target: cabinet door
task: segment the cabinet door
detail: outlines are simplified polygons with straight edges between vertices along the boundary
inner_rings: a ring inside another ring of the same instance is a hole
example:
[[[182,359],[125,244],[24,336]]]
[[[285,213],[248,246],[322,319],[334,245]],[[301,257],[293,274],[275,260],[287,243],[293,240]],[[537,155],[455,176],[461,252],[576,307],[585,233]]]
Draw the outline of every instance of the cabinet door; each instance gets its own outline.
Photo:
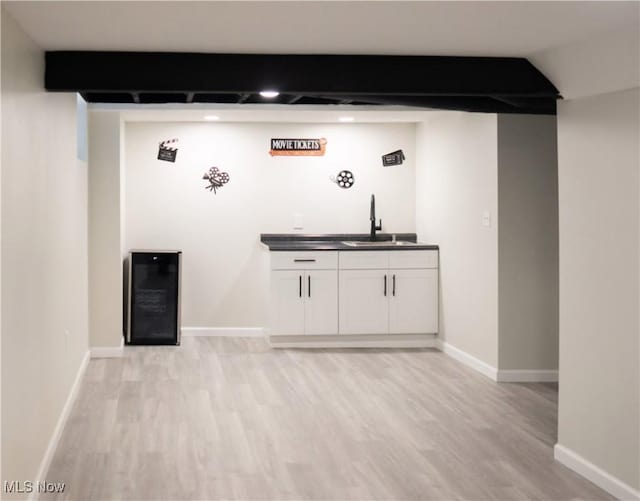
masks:
[[[339,277],[339,334],[388,334],[388,295],[390,290],[388,281],[385,289],[385,278],[387,274],[387,270],[361,270],[341,270]]]
[[[338,274],[337,270],[307,270],[304,277],[305,313],[305,333],[311,335],[334,335],[338,333]]]
[[[300,270],[280,270],[271,272],[271,335],[299,335],[304,334],[305,315],[304,306],[304,271]]]
[[[394,269],[389,271],[391,285],[389,307],[389,332],[393,334],[418,333],[437,333],[438,329],[438,269],[408,269],[402,270]]]

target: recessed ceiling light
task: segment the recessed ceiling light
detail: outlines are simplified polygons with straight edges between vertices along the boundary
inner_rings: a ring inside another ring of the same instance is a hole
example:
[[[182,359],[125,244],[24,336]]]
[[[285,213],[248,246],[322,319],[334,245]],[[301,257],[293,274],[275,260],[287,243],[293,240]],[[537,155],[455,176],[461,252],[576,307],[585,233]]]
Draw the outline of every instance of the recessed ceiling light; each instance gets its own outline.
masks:
[[[220,119],[220,117],[216,115],[206,115],[205,117],[204,115],[204,120],[209,121],[215,121]]]
[[[269,98],[274,98],[278,96],[279,94],[279,92],[278,91],[270,90],[263,90],[265,91],[261,91],[260,94],[262,97]]]
[[[339,120],[341,122],[352,122],[354,121],[354,117],[346,116],[344,117],[340,117]]]

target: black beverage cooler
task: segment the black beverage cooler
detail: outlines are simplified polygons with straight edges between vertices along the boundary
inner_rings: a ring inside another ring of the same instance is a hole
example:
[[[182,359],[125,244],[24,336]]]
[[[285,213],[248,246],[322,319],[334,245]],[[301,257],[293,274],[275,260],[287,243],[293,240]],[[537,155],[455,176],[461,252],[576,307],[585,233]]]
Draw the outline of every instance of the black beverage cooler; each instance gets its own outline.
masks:
[[[128,266],[125,267],[127,275],[127,295],[126,340],[127,344],[150,345],[180,345],[180,295],[181,251],[130,251],[128,258]]]

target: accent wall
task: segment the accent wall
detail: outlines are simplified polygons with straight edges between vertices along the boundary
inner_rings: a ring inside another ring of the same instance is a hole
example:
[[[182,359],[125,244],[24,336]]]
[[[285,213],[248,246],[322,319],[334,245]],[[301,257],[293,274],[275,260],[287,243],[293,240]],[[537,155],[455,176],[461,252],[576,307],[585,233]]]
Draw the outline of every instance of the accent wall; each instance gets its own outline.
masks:
[[[268,254],[259,242],[260,233],[369,233],[369,196],[376,194],[377,216],[382,219],[384,233],[415,232],[415,124],[170,123],[128,122],[125,127],[125,228],[127,249],[177,249],[183,251],[183,289],[182,319],[184,327],[265,327],[268,323]],[[270,156],[271,138],[327,138],[325,156]],[[229,181],[214,192],[205,189],[209,183],[202,177],[212,166],[229,175]],[[157,160],[159,142],[178,139],[168,146],[178,148],[175,163]],[[381,156],[401,148],[407,158],[401,166],[383,167]],[[350,189],[343,189],[330,179],[344,169],[354,172],[355,183]]]

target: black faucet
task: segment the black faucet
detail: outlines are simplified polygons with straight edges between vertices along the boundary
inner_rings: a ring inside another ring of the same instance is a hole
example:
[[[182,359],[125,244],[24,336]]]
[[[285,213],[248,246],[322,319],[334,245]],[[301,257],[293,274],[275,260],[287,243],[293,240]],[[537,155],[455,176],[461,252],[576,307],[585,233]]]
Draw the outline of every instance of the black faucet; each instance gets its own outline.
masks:
[[[375,197],[372,193],[371,197],[370,216],[371,227],[370,234],[370,241],[376,241],[376,231],[382,231],[382,221],[380,218],[380,223],[376,226],[375,203]]]

